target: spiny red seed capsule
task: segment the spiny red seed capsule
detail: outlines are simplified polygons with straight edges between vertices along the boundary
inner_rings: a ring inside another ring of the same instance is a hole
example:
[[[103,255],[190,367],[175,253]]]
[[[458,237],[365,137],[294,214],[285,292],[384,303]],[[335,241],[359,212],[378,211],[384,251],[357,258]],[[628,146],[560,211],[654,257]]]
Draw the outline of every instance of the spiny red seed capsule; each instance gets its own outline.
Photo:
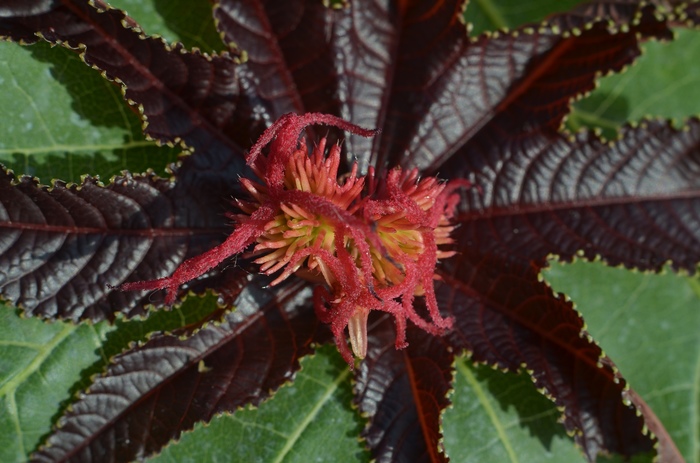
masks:
[[[407,319],[428,332],[438,335],[451,328],[453,320],[444,318],[439,313],[433,285],[437,260],[454,254],[438,247],[450,244],[450,220],[457,203],[456,188],[470,186],[463,180],[449,185],[434,178],[420,178],[416,169],[406,171],[396,168],[380,179],[372,167],[365,176],[358,176],[356,164],[350,173],[339,178],[340,149],[337,144],[327,149],[324,137],[309,154],[300,134],[308,126],[314,124],[330,125],[366,137],[375,135],[376,131],[361,128],[332,115],[310,113],[302,115],[287,114],[266,130],[250,151],[247,160],[260,181],[240,179],[250,196],[248,200],[234,200],[241,213],[232,215],[237,227],[224,243],[201,255],[185,261],[170,278],[122,284],[120,290],[167,290],[166,304],[173,303],[180,285],[203,274],[230,256],[240,253],[255,242],[253,252],[263,274],[278,274],[270,285],[275,285],[294,274],[320,283],[314,288],[314,308],[320,320],[329,324],[342,357],[352,366],[352,356],[345,340],[346,328],[355,357],[364,358],[367,352],[367,321],[370,310],[381,310],[393,315],[397,326],[396,349],[407,346],[405,335]],[[426,320],[415,311],[413,304],[416,296],[424,298],[430,320]]]

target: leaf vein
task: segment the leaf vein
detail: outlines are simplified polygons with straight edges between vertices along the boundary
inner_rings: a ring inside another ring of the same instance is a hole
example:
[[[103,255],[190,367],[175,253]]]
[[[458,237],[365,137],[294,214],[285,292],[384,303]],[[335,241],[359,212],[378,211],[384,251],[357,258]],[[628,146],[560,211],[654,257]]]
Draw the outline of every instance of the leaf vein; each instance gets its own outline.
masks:
[[[76,329],[77,327],[67,324],[56,334],[52,340],[39,350],[35,358],[20,372],[13,377],[0,388],[0,398],[13,392],[30,376],[38,370],[43,363],[58,345]]]
[[[349,369],[344,369],[332,383],[328,385],[326,390],[322,397],[317,401],[315,405],[291,434],[284,447],[282,448],[273,461],[275,463],[281,463],[299,439],[302,434],[318,414],[323,407],[331,398],[334,393],[338,388],[340,384],[346,381],[349,375]]]
[[[508,456],[509,461],[513,463],[519,463],[518,458],[505,431],[505,427],[497,415],[482,388],[471,371],[466,366],[463,359],[459,359],[456,363],[457,370],[464,376],[474,392],[493,425],[497,433],[498,437]]]

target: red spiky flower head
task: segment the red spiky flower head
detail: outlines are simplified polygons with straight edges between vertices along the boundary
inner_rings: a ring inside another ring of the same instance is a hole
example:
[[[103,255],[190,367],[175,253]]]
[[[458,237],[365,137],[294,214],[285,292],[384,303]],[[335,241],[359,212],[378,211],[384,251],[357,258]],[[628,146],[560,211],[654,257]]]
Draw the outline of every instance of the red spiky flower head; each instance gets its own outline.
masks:
[[[293,274],[318,282],[314,290],[314,305],[318,317],[330,326],[341,355],[352,367],[352,356],[345,338],[346,326],[354,355],[363,359],[367,350],[367,319],[370,311],[379,310],[391,313],[397,322],[396,349],[406,347],[406,319],[432,334],[440,334],[451,327],[452,321],[441,316],[438,309],[433,284],[437,260],[452,255],[450,251],[441,250],[439,246],[450,244],[450,220],[457,201],[454,188],[468,186],[465,181],[448,185],[433,178],[420,178],[416,169],[407,171],[396,168],[380,179],[372,167],[365,176],[358,176],[357,164],[341,180],[338,176],[341,148],[336,144],[327,149],[324,137],[309,154],[306,142],[299,139],[304,128],[313,124],[329,125],[363,136],[373,136],[376,131],[361,128],[332,115],[311,113],[302,115],[287,114],[265,131],[250,151],[246,160],[260,180],[240,179],[250,196],[249,200],[236,200],[235,204],[242,213],[231,215],[237,226],[224,243],[181,264],[172,276],[156,280],[124,283],[120,290],[149,290],[165,288],[168,292],[166,302],[173,304],[178,286],[201,275],[227,258],[242,252],[255,242],[253,252],[263,274],[278,274],[271,284],[275,285]],[[416,296],[425,298],[429,321],[420,316],[413,307]]]

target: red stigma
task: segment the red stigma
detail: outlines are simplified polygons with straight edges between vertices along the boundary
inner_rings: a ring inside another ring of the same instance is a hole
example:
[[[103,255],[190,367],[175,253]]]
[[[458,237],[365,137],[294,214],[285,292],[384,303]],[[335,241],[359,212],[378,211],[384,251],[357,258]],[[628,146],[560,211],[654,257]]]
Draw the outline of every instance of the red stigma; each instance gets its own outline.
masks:
[[[243,213],[230,216],[236,221],[236,228],[222,244],[181,264],[172,276],[156,280],[124,283],[120,290],[146,290],[167,289],[166,304],[174,303],[179,286],[203,274],[229,257],[241,253],[255,242],[253,252],[263,274],[278,274],[271,286],[294,274],[319,282],[314,289],[314,307],[319,319],[330,326],[340,353],[352,367],[353,357],[347,344],[345,332],[346,326],[354,355],[362,359],[367,353],[367,318],[370,311],[379,310],[390,313],[395,318],[397,333],[395,345],[399,349],[406,346],[406,319],[430,333],[438,335],[451,328],[452,320],[440,316],[433,285],[437,260],[454,254],[438,248],[451,243],[449,222],[457,201],[454,189],[470,185],[463,181],[448,185],[431,177],[420,179],[417,170],[404,171],[397,167],[380,179],[372,167],[366,176],[357,176],[357,165],[339,181],[340,149],[337,144],[327,150],[325,137],[309,154],[301,134],[308,125],[319,124],[331,126],[366,137],[374,136],[378,131],[364,129],[332,115],[309,113],[304,115],[286,114],[265,131],[249,152],[247,161],[262,183],[243,178],[240,182],[250,195],[249,201],[236,200],[235,204]],[[414,297],[424,297],[430,320],[423,319],[414,309]]]

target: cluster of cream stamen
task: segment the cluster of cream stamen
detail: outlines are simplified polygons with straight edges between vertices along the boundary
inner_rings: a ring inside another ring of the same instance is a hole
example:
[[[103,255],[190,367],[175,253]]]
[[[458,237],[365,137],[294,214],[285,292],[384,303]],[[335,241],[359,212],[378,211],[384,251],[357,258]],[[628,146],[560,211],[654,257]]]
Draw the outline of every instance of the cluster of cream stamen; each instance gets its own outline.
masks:
[[[381,179],[371,167],[367,176],[358,176],[356,164],[340,181],[338,176],[341,154],[339,145],[326,148],[326,139],[321,139],[310,155],[300,134],[310,124],[330,125],[364,136],[373,136],[375,131],[360,128],[334,116],[320,114],[288,115],[284,116],[266,131],[252,148],[246,160],[260,180],[240,179],[250,197],[249,201],[236,200],[235,204],[242,213],[231,216],[237,223],[234,231],[225,242],[204,254],[184,262],[170,278],[122,284],[121,290],[147,290],[167,288],[167,304],[175,301],[177,287],[212,268],[231,255],[239,254],[254,243],[253,256],[262,273],[276,276],[271,285],[276,285],[293,274],[318,282],[314,290],[314,308],[320,320],[329,324],[339,350],[347,362],[352,365],[352,356],[345,340],[346,326],[354,355],[363,359],[367,352],[367,321],[370,310],[380,310],[392,314],[397,322],[396,348],[406,347],[406,318],[429,333],[440,334],[451,327],[452,321],[440,315],[433,288],[437,260],[454,254],[450,251],[439,250],[438,246],[450,244],[450,219],[458,198],[452,191],[466,183],[447,184],[432,178],[419,179],[418,170],[393,169]],[[424,298],[430,321],[419,315],[414,308],[414,297]],[[266,155],[261,151],[269,145]]]

